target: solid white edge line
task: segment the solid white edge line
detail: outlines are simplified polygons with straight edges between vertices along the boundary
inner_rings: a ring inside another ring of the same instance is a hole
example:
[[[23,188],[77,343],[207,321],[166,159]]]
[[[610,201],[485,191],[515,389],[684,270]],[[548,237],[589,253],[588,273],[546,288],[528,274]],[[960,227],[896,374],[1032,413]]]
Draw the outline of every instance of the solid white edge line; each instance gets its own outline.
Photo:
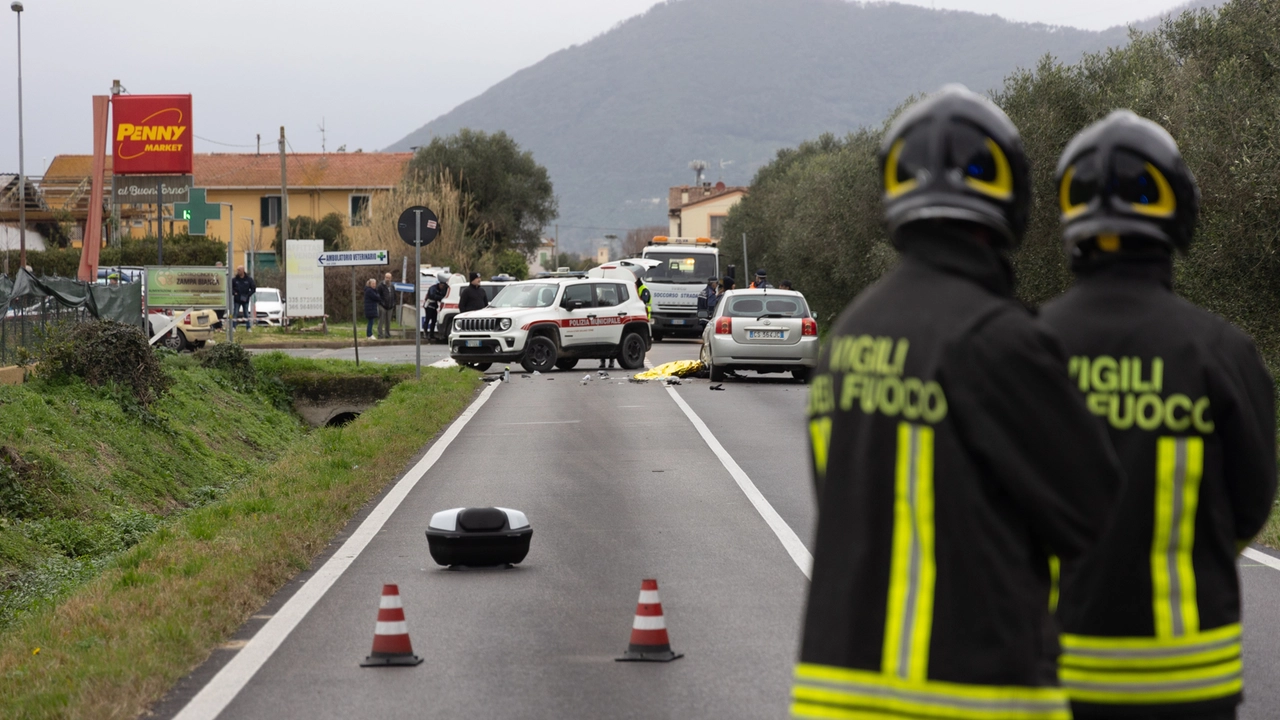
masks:
[[[1257,550],[1251,547],[1246,547],[1242,553],[1243,556],[1276,570],[1280,570],[1280,560],[1275,557]]]
[[[797,535],[785,522],[723,446],[718,441],[708,427],[696,413],[671,386],[666,386],[666,390],[697,430],[701,436],[772,530],[806,578],[811,579],[813,560],[812,556]]]
[[[176,716],[173,720],[214,720],[226,708],[294,629],[372,540],[408,494],[439,459],[462,430],[483,406],[499,386],[492,382],[448,429],[415,466],[404,475],[330,559],[302,586],[248,642],[228,664],[224,666]]]

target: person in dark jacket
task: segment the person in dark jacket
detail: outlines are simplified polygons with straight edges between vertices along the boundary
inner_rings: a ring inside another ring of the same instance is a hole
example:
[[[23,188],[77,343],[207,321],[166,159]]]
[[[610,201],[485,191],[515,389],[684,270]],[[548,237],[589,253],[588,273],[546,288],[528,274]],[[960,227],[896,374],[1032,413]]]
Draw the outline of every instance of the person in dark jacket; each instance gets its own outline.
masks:
[[[381,297],[377,287],[377,283],[374,278],[370,278],[366,283],[363,295],[364,303],[363,311],[367,322],[366,339],[376,339],[374,332],[374,325],[378,317],[380,305]]]
[[[379,318],[378,335],[380,339],[387,339],[391,338],[390,329],[391,320],[395,304],[395,292],[392,273],[385,273],[382,282],[378,285],[379,297]]]
[[[437,274],[437,282],[427,290],[424,302],[423,323],[423,333],[428,339],[441,330],[437,325],[437,320],[441,306],[448,294],[450,273],[442,272]]]
[[[233,325],[238,324],[241,317],[245,321],[246,331],[251,331],[253,320],[250,316],[249,307],[252,297],[256,291],[256,284],[253,278],[247,274],[244,266],[238,267],[232,280],[232,291],[234,306],[232,321]]]
[[[888,229],[902,262],[854,300],[836,321],[811,386],[809,430],[819,512],[810,592],[793,692],[793,717],[957,718],[1067,720],[1068,700],[1056,680],[1056,628],[1050,613],[1051,554],[1074,559],[1090,549],[1101,534],[1123,477],[1105,436],[1070,383],[1061,347],[1012,296],[1014,276],[1007,252],[1019,242],[1026,228],[1031,180],[1017,129],[996,105],[960,86],[950,86],[905,110],[888,132],[880,156]]]
[[[1265,525],[1276,491],[1274,384],[1251,339],[1228,322],[1178,297],[1172,292],[1173,253],[1188,250],[1198,213],[1199,190],[1172,137],[1161,126],[1127,111],[1116,111],[1070,141],[1058,167],[1064,237],[1076,283],[1066,294],[1044,306],[1041,322],[1060,336],[1069,355],[1071,376],[1101,426],[1107,429],[1129,478],[1115,517],[1096,552],[1063,564],[1059,614],[1064,634],[1060,673],[1076,718],[1165,717],[1198,720],[1233,718],[1242,696],[1240,591],[1235,556]]]
[[[481,277],[479,273],[473,271],[469,276],[469,285],[461,291],[459,301],[459,313],[461,313],[483,309],[488,306],[488,300],[484,290],[480,287]]]

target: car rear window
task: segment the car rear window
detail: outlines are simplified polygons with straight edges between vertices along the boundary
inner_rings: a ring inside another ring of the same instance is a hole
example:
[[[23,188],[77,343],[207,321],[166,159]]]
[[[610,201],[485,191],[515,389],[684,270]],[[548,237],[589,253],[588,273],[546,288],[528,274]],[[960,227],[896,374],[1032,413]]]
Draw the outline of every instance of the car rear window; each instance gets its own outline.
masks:
[[[723,315],[731,317],[750,317],[754,318],[763,317],[802,318],[810,316],[806,305],[802,299],[794,297],[771,297],[764,294],[732,298]]]

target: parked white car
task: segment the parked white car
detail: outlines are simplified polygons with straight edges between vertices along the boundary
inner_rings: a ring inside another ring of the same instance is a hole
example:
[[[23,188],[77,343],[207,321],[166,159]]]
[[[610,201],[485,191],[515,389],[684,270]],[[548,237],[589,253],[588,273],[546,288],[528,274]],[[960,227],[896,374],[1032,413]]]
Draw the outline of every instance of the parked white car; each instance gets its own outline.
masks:
[[[278,289],[267,287],[258,287],[255,293],[251,298],[251,306],[255,312],[256,324],[263,324],[273,326],[283,326],[289,324],[288,319],[285,315],[286,306]]]
[[[793,291],[766,289],[729,290],[717,303],[714,314],[705,327],[700,360],[708,366],[711,381],[722,381],[727,371],[746,370],[763,373],[790,372],[798,380],[805,382],[818,362],[820,347],[816,319],[810,311],[802,294]]]

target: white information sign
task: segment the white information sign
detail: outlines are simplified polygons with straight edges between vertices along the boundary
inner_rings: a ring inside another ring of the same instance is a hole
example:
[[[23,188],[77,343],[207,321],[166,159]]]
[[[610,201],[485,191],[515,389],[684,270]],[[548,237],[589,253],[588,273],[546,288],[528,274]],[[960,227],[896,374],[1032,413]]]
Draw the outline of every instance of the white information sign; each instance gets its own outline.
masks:
[[[320,254],[317,261],[320,267],[367,266],[384,266],[388,264],[388,254],[386,250],[363,250],[361,251],[342,251],[324,252]]]
[[[324,254],[324,241],[317,239],[289,239],[287,243],[287,295],[286,316],[295,318],[316,317],[324,315],[324,275],[323,268],[319,263],[319,257]]]

